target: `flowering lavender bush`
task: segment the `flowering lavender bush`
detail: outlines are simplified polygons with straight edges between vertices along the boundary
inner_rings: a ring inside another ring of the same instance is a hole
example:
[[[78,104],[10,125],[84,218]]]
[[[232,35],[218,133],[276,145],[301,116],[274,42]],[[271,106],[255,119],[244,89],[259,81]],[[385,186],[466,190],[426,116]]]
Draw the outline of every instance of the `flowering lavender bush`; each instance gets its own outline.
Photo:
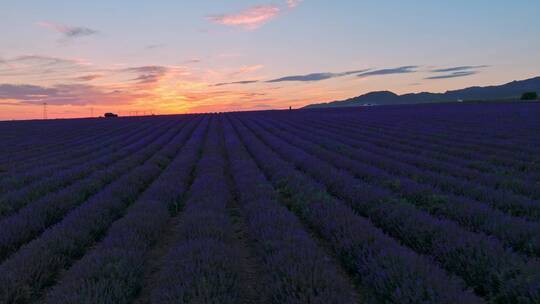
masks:
[[[463,104],[452,104],[185,115],[122,118],[13,122],[0,122],[0,303],[450,303],[540,303],[540,107],[535,103]]]

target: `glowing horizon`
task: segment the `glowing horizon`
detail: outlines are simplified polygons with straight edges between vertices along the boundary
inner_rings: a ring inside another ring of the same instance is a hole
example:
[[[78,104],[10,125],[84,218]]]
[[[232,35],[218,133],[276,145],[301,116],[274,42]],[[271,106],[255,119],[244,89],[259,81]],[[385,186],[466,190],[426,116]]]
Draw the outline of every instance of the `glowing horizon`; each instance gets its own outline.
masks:
[[[105,112],[171,114],[288,108],[358,96],[371,91],[390,90],[399,94],[424,91],[438,92],[478,85],[494,85],[540,75],[540,56],[536,50],[540,47],[540,5],[534,1],[522,0],[511,3],[504,1],[423,1],[413,4],[395,0],[382,4],[376,1],[342,1],[336,4],[320,0],[232,1],[217,3],[208,0],[193,2],[159,1],[148,3],[94,1],[90,3],[66,3],[59,1],[31,4],[27,2],[0,4],[0,23],[3,33],[0,55],[0,120],[42,118],[42,103],[48,103],[48,118],[68,118],[98,116]]]

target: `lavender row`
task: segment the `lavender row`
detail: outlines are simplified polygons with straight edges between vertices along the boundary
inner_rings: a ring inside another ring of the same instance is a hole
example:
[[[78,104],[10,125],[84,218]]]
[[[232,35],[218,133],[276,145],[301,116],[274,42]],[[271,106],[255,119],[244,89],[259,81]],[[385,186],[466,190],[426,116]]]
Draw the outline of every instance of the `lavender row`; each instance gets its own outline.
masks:
[[[174,210],[178,210],[182,198],[189,188],[190,175],[196,163],[206,130],[207,122],[206,118],[199,125],[180,152],[155,181],[130,208],[125,216],[114,223],[108,231],[107,236],[91,251],[69,269],[59,282],[46,296],[45,303],[130,303],[142,287],[148,253],[160,236],[166,229]]]
[[[540,264],[535,260],[528,260],[504,248],[499,242],[484,235],[467,232],[451,221],[436,218],[405,203],[393,200],[391,193],[359,181],[345,171],[336,169],[327,163],[316,158],[300,149],[291,146],[280,139],[256,126],[249,124],[258,135],[281,155],[323,183],[331,193],[347,201],[355,210],[371,219],[388,233],[399,239],[419,253],[430,255],[446,269],[460,276],[480,295],[490,300],[505,301],[514,301],[518,299],[528,299],[531,303],[540,299],[540,290],[535,289],[540,278]]]
[[[481,160],[486,159],[486,156],[474,150],[456,147],[448,142],[441,142],[437,140],[435,135],[432,137],[423,137],[418,134],[411,132],[408,135],[407,129],[400,126],[404,130],[400,131],[385,130],[384,125],[380,122],[375,122],[371,125],[366,125],[366,123],[352,123],[344,117],[340,120],[340,124],[334,126],[346,130],[348,130],[354,134],[358,132],[368,135],[371,140],[376,140],[381,144],[386,145],[390,142],[395,142],[406,146],[410,146],[414,149],[420,148],[423,150],[428,149],[444,154],[456,157],[473,160]],[[515,159],[509,159],[501,160],[499,155],[488,160],[500,166],[511,166],[518,167],[524,164],[522,161],[516,163]],[[332,120],[327,120],[323,118],[320,122],[332,127]],[[320,117],[310,117],[314,122],[318,122]],[[373,137],[373,133],[377,133],[377,137]]]
[[[441,160],[437,165],[446,170],[452,168],[451,172],[468,179],[474,179],[488,185],[492,185],[497,188],[501,187],[515,192],[519,194],[531,195],[534,197],[539,197],[539,191],[537,186],[528,180],[534,170],[534,163],[518,163],[519,172],[506,172],[494,166],[496,165],[487,166],[477,161],[472,161],[469,159],[479,159],[478,154],[466,149],[466,154],[461,153],[456,155],[447,156],[453,149],[450,143],[442,144],[427,144],[418,140],[417,136],[405,137],[403,135],[393,136],[389,136],[376,131],[378,136],[373,137],[373,133],[361,131],[357,128],[344,129],[341,123],[339,127],[329,123],[325,125],[331,129],[343,131],[343,135],[374,143],[383,148],[397,149],[417,156],[420,150],[421,154],[431,158]],[[487,175],[485,171],[498,173]],[[530,173],[523,173],[523,170],[530,171]],[[319,121],[314,121],[315,124],[319,124]]]
[[[90,177],[79,182],[56,193],[52,193],[22,209],[17,213],[0,221],[0,260],[2,260],[21,246],[35,237],[50,226],[60,221],[65,214],[86,201],[116,179],[124,175],[129,174],[132,169],[143,163],[151,157],[172,138],[182,125],[180,125],[160,134],[161,130],[142,139],[126,149],[130,156],[114,164],[109,168],[96,172]]]
[[[66,125],[77,127],[83,134],[94,129],[96,125],[93,121],[85,119],[77,119],[75,120],[59,120],[39,121],[35,120],[25,121],[14,121],[8,122],[6,121],[0,122],[0,127],[2,130],[1,139],[13,143],[7,146],[0,148],[0,152],[9,152],[21,148],[27,148],[32,146],[30,140],[37,130],[49,129],[55,136],[51,138],[38,138],[36,142],[45,144],[55,142],[51,140],[66,141],[71,139],[75,140],[79,139],[77,132],[72,129],[66,128]],[[100,124],[105,128],[107,125],[110,128],[112,121],[104,121]]]
[[[225,175],[225,160],[222,153],[217,126],[217,118],[213,117],[211,122],[201,158],[195,172],[195,178],[190,190],[190,195],[185,204],[185,208],[175,232],[174,242],[163,260],[162,267],[156,278],[156,287],[151,293],[151,302],[156,303],[240,303],[244,298],[243,287],[247,288],[246,281],[242,280],[241,262],[241,254],[234,245],[234,231],[226,210],[227,203],[231,196]]]
[[[489,194],[494,190],[507,196],[512,196],[508,190],[518,194],[529,196],[536,199],[540,197],[540,188],[532,182],[523,179],[479,172],[468,167],[468,162],[458,158],[446,159],[444,161],[436,160],[440,158],[435,154],[427,152],[425,146],[414,148],[404,148],[400,143],[404,139],[394,138],[383,139],[381,136],[374,137],[373,134],[360,135],[361,132],[356,130],[353,134],[349,131],[344,131],[340,128],[333,125],[327,125],[327,128],[322,126],[317,122],[310,124],[310,128],[316,127],[318,132],[325,133],[355,147],[369,147],[377,153],[384,153],[390,157],[422,168],[458,178],[466,179],[467,181],[479,183],[492,189],[476,190],[471,192],[464,191],[479,196]],[[306,123],[295,122],[296,125],[301,128]],[[368,142],[376,144],[368,146]],[[515,200],[521,198],[517,197],[512,198]]]
[[[469,168],[477,170],[479,165],[482,171],[490,169],[498,173],[502,170],[507,171],[511,168],[512,173],[519,176],[529,176],[532,172],[532,168],[529,168],[530,162],[516,161],[516,158],[509,158],[501,159],[499,155],[486,156],[474,150],[455,147],[453,143],[449,141],[443,142],[434,142],[434,137],[423,138],[415,133],[408,134],[404,131],[398,132],[393,132],[385,131],[380,123],[374,123],[371,127],[364,124],[349,124],[345,118],[341,118],[339,125],[333,124],[333,120],[319,119],[322,117],[311,117],[311,121],[317,124],[321,123],[329,127],[348,131],[348,135],[357,136],[364,134],[362,140],[366,139],[375,142],[384,147],[390,144],[395,144],[405,150],[412,153],[417,153],[420,149],[423,154],[431,155],[432,157],[447,160],[459,161],[461,162],[465,161],[469,163]],[[489,163],[489,166],[484,165],[485,161]]]
[[[71,146],[58,143],[54,148],[50,148],[44,151],[39,155],[34,158],[24,158],[25,150],[12,154],[22,156],[21,160],[17,162],[13,161],[3,166],[5,172],[0,173],[0,194],[23,186],[48,174],[42,174],[48,169],[48,173],[55,172],[55,168],[67,168],[70,166],[77,165],[77,158],[85,162],[88,158],[89,154],[99,151],[102,147],[107,147],[102,143],[104,138],[97,138],[92,142],[87,142],[83,145],[77,146]],[[117,137],[121,136],[122,132],[126,133],[127,129],[115,135]],[[54,150],[54,153],[50,153],[50,150]]]
[[[509,216],[484,204],[462,197],[447,194],[431,187],[419,184],[407,176],[423,180],[425,172],[392,161],[386,160],[376,155],[349,148],[326,136],[318,136],[308,132],[301,132],[297,135],[290,128],[283,131],[273,129],[275,133],[292,145],[302,148],[321,159],[330,163],[339,169],[345,170],[368,183],[388,189],[426,211],[440,217],[444,217],[456,221],[472,231],[482,231],[495,236],[501,240],[509,247],[528,254],[540,256],[540,224]],[[438,177],[427,174],[426,178],[431,178],[436,182]],[[339,149],[334,148],[339,145]]]
[[[231,171],[240,205],[240,212],[245,220],[249,236],[254,240],[257,255],[262,259],[265,275],[264,286],[270,291],[265,296],[269,298],[271,303],[354,303],[353,292],[330,259],[303,228],[297,218],[285,208],[279,205],[276,192],[260,171],[239,140],[229,122],[225,121],[223,126],[226,146]]]
[[[462,109],[458,110],[455,117],[447,116],[452,113],[439,112],[445,116],[439,118],[435,128],[427,128],[412,119],[407,120],[406,127],[410,130],[421,133],[425,133],[429,136],[442,132],[444,133],[443,139],[448,139],[475,145],[480,144],[485,147],[513,152],[513,145],[524,145],[524,152],[538,153],[538,145],[535,146],[532,140],[537,139],[534,135],[540,128],[533,118],[535,114],[529,113],[528,117],[512,117],[513,113],[498,113],[497,117],[485,119],[486,108],[482,109],[478,108],[481,112],[484,119],[479,119],[479,113],[475,113],[464,120],[460,121],[459,116],[463,116]],[[529,110],[538,114],[537,109],[533,105]],[[436,129],[440,126],[439,130]]]
[[[432,111],[422,112],[419,107],[407,113],[400,108],[392,120],[390,111],[382,111],[383,117],[376,115],[361,120],[374,122],[378,125],[385,124],[392,128],[397,129],[401,132],[410,130],[418,135],[424,135],[434,140],[447,140],[455,142],[459,145],[463,144],[468,148],[478,148],[497,153],[514,153],[514,145],[524,142],[513,140],[522,134],[527,144],[532,143],[531,139],[538,139],[534,135],[540,128],[530,123],[535,121],[531,112],[524,122],[523,118],[511,117],[511,113],[497,113],[497,117],[489,119],[478,119],[486,114],[486,107],[475,109],[478,111],[464,120],[460,123],[460,119],[466,112],[463,108],[452,111],[451,107],[434,107]],[[539,153],[538,146],[528,145],[523,147],[523,152],[534,153]],[[538,110],[532,105],[529,110],[538,114]],[[396,119],[400,120],[399,128],[396,128]],[[523,154],[526,160],[532,155]],[[522,106],[514,106],[510,111],[514,110]],[[461,126],[463,130],[455,130]]]
[[[460,181],[455,178],[452,180],[453,184],[467,188],[471,191],[467,191],[457,190],[473,196],[477,199],[481,199],[486,196],[491,196],[484,199],[504,201],[510,200],[514,202],[525,202],[526,205],[530,205],[530,199],[513,194],[507,190],[536,197],[539,192],[538,186],[528,181],[505,178],[498,176],[485,176],[473,173],[468,170],[448,164],[417,156],[407,156],[407,154],[416,155],[421,152],[426,155],[425,150],[415,149],[411,149],[403,151],[396,142],[396,139],[381,139],[374,138],[373,134],[358,137],[358,132],[340,132],[338,127],[328,125],[335,130],[330,133],[333,137],[341,137],[334,132],[340,133],[342,138],[348,143],[357,147],[369,148],[377,154],[383,153],[403,162],[411,163],[417,166],[421,166],[433,171],[443,171],[450,174],[454,173],[456,175],[487,184],[497,189],[491,189],[484,187],[476,187],[464,181]],[[504,198],[496,198],[495,191],[499,197],[504,196]],[[377,146],[367,144],[367,142],[373,143]],[[321,132],[326,132],[322,129],[317,129]],[[448,176],[447,181],[452,178]],[[398,154],[396,150],[401,151]],[[498,189],[499,187],[506,189]],[[381,148],[375,147],[380,146]]]
[[[417,176],[424,182],[430,183],[444,191],[459,195],[467,196],[475,200],[487,203],[501,210],[516,216],[525,216],[532,219],[540,219],[540,202],[531,199],[526,197],[514,194],[508,190],[500,189],[495,189],[477,184],[472,181],[463,180],[450,176],[442,176],[434,172],[423,171],[423,174]],[[370,140],[366,139],[358,140],[350,139],[351,136],[325,132],[319,128],[318,132],[330,135],[343,143],[382,156],[379,158],[391,158],[402,167],[408,167],[403,169],[408,171],[410,175],[416,176],[414,171],[418,171],[417,166],[432,168],[429,163],[429,161],[417,156],[413,157],[400,153],[391,150],[396,150],[396,146],[388,144],[383,148],[379,148],[374,145],[369,144]],[[538,187],[530,186],[534,191],[538,191]],[[308,131],[313,133],[313,130]]]
[[[366,219],[358,215],[341,201],[328,195],[324,186],[296,170],[293,165],[284,161],[241,123],[235,120],[234,124],[249,152],[278,189],[291,210],[297,214],[322,238],[326,240],[347,270],[362,286],[361,290],[367,293],[363,296],[370,302],[409,303],[481,303],[481,300],[469,292],[464,290],[461,281],[446,274],[430,259],[419,255],[395,241],[376,228]]]
[[[139,124],[120,124],[105,134],[100,137],[85,140],[79,143],[60,143],[52,149],[48,149],[41,154],[33,158],[24,158],[19,162],[10,164],[9,173],[11,174],[2,176],[1,180],[7,179],[8,180],[12,178],[13,174],[22,175],[31,175],[48,168],[51,169],[62,166],[67,162],[75,163],[75,161],[97,151],[110,139],[130,132],[134,129],[142,129],[150,127],[155,124],[150,121]]]
[[[122,216],[126,208],[133,203],[136,199],[157,177],[183,144],[182,140],[186,137],[186,132],[180,132],[171,139],[167,140],[164,147],[143,164],[104,189],[85,203],[65,216],[61,222],[45,231],[40,237],[24,246],[7,260],[0,265],[0,302],[9,303],[23,303],[35,300],[41,296],[42,289],[53,284],[59,272],[69,267],[73,262],[84,254],[87,248],[103,237],[111,223]]]
[[[124,130],[120,133],[109,137],[106,140],[102,139],[89,144],[92,148],[83,150],[81,154],[76,156],[70,156],[75,149],[71,148],[65,148],[66,153],[61,156],[54,159],[49,159],[41,161],[41,165],[37,166],[35,164],[29,163],[27,168],[20,168],[12,171],[8,177],[0,180],[0,194],[15,190],[28,185],[35,181],[39,181],[52,175],[64,170],[73,170],[77,167],[81,167],[87,162],[117,150],[121,147],[127,145],[129,141],[133,141],[137,137],[142,137],[151,131],[150,126],[146,124],[131,130]],[[159,127],[159,125],[152,125],[152,128]]]
[[[77,136],[72,140],[68,140],[57,138],[55,131],[61,132],[63,130],[52,130],[46,126],[41,127],[28,135],[29,140],[34,142],[30,148],[18,148],[16,153],[9,153],[9,164],[4,164],[10,171],[27,169],[31,166],[35,166],[40,165],[50,160],[54,161],[59,159],[67,153],[70,155],[84,155],[86,150],[91,150],[94,144],[119,131],[127,131],[136,124],[117,123],[116,125],[107,123],[104,127],[99,124],[90,124],[88,130],[81,130],[73,126],[64,126],[64,128],[70,130]],[[49,144],[49,142],[40,144],[38,139],[47,139],[54,142]]]
[[[115,145],[111,145],[98,153],[88,155],[86,160],[77,160],[76,165],[67,163],[67,167],[64,171],[57,167],[45,169],[37,175],[23,174],[19,180],[15,174],[9,181],[11,190],[0,196],[0,218],[8,215],[51,192],[55,192],[91,175],[94,172],[106,168],[112,164],[133,152],[125,148],[132,145],[153,132],[157,129],[161,130],[161,126],[156,125],[154,129],[150,129],[144,132],[134,134],[124,141],[119,141]],[[39,175],[44,176],[36,182],[31,183],[31,180]],[[81,164],[77,161],[83,161]]]
[[[432,149],[441,153],[452,155],[472,160],[487,160],[489,163],[502,168],[509,168],[521,174],[526,174],[531,170],[530,165],[535,163],[528,160],[517,159],[516,156],[517,151],[513,154],[502,155],[496,151],[487,152],[471,147],[457,147],[452,141],[443,141],[437,140],[433,137],[423,138],[417,134],[413,133],[409,136],[400,132],[392,132],[386,131],[381,134],[381,126],[376,124],[372,127],[372,131],[377,133],[381,138],[385,138],[387,141],[379,140],[380,144],[388,144],[388,140],[392,141],[392,137],[396,143],[408,144],[422,149]],[[348,127],[352,131],[367,127],[364,125],[353,124]],[[345,119],[340,125],[344,127],[348,126]],[[521,158],[530,158],[530,154],[524,154]]]
[[[25,155],[28,157],[38,154],[58,145],[80,142],[82,140],[88,138],[81,138],[80,135],[88,135],[95,132],[106,132],[108,131],[105,125],[101,127],[91,123],[78,121],[74,121],[70,124],[76,128],[66,128],[66,122],[46,122],[44,121],[40,122],[34,121],[32,122],[23,122],[3,123],[1,127],[3,135],[11,134],[11,138],[4,137],[3,140],[7,145],[3,146],[0,152],[3,156],[22,150],[26,153],[34,153]],[[6,160],[13,160],[13,157],[19,158],[19,155],[12,155]],[[36,138],[36,133],[41,133],[38,135],[53,135],[51,136],[41,136]],[[110,122],[106,122],[107,126],[111,126]]]

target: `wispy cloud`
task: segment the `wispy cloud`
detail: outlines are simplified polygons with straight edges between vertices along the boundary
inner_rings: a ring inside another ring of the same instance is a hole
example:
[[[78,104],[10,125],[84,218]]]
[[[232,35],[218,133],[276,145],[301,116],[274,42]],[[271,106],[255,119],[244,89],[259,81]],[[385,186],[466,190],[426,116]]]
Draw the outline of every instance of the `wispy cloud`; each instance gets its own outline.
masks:
[[[297,7],[303,0],[287,0],[287,6],[292,9],[293,8]]]
[[[355,74],[360,74],[365,72],[369,70],[363,69],[365,70],[360,70],[350,71],[338,73],[328,73],[330,72],[322,73],[314,73],[303,75],[299,75],[287,76],[279,78],[266,81],[267,83],[288,82],[312,82],[325,80],[333,78],[342,77]]]
[[[84,60],[80,59],[69,59],[54,57],[35,55],[26,55],[4,60],[4,64],[0,66],[0,76],[2,76],[4,81],[9,82],[9,78],[13,78],[13,82],[19,82],[23,79],[26,80],[33,79],[42,82],[48,79],[60,77],[73,78],[77,74],[81,73],[88,74],[91,67],[91,64]]]
[[[219,108],[227,104],[234,103],[240,104],[257,102],[265,98],[266,94],[241,91],[230,91],[223,90],[219,91],[192,91],[182,94],[182,101],[190,105],[191,108],[198,112],[216,111],[215,110],[209,110],[217,106]]]
[[[424,78],[428,80],[444,79],[453,78],[464,77],[476,74],[479,72],[477,71],[459,71],[448,74],[433,76]]]
[[[161,84],[162,79],[174,73],[182,77],[182,67],[172,66],[160,66],[118,67],[102,68],[96,67],[82,60],[76,60],[34,55],[27,55],[5,60],[10,65],[4,66],[0,65],[0,76],[3,82],[0,86],[0,101],[21,104],[39,104],[45,102],[51,105],[70,105],[111,104],[120,105],[131,104],[140,100],[151,100],[159,96],[157,90]],[[103,81],[89,84],[91,81],[102,78]]]
[[[33,85],[23,84],[19,85],[7,84],[0,84],[0,99],[12,99],[30,101],[39,101],[43,98],[48,96],[57,94],[57,90],[53,88],[47,88]]]
[[[188,68],[181,66],[164,66],[154,65],[130,67],[124,67],[120,65],[113,65],[107,68],[97,67],[90,63],[82,59],[69,59],[36,55],[26,55],[4,60],[6,65],[0,65],[0,76],[5,83],[18,83],[47,84],[61,82],[61,83],[86,82],[102,78],[105,78],[107,83],[124,82],[131,85],[136,84],[149,84],[156,83],[168,75],[173,75],[185,76],[188,72]]]
[[[258,64],[254,64],[256,65],[248,65],[240,67],[240,68],[233,72],[228,75],[231,77],[236,77],[247,74],[252,73],[256,71],[260,70],[264,68],[264,65]]]
[[[238,13],[217,15],[212,16],[208,16],[207,19],[215,23],[227,26],[239,27],[243,28],[247,30],[254,30],[258,28],[269,21],[277,16],[281,11],[280,7],[273,5],[259,5],[244,10]]]
[[[131,73],[135,73],[139,75],[131,80],[138,82],[140,84],[150,84],[158,82],[162,77],[168,73],[170,69],[164,66],[143,66],[139,67],[133,67],[122,70]]]
[[[431,72],[436,73],[444,73],[451,72],[466,71],[479,69],[484,68],[490,67],[486,65],[478,65],[476,66],[461,66],[446,68],[437,69],[431,70]]]
[[[95,66],[83,60],[76,60],[33,55],[2,59],[10,66],[0,64],[0,103],[12,105],[38,105],[45,102],[50,105],[81,106],[89,105],[104,106],[129,106],[152,105],[170,112],[187,111],[200,102],[207,103],[209,107],[232,100],[251,100],[260,99],[264,94],[260,92],[245,92],[229,91],[211,92],[207,85],[212,79],[224,81],[231,80],[230,73],[234,72],[247,74],[262,67],[261,65],[244,66],[231,71],[206,71],[201,68],[191,69],[186,66],[174,66],[148,65],[131,67],[120,64],[113,64],[107,67]]]
[[[160,74],[165,73],[168,69],[168,68],[164,66],[151,65],[147,66],[132,67],[124,69],[124,71],[148,74]]]
[[[286,0],[283,5],[273,5],[273,4],[253,6],[237,13],[213,15],[207,17],[208,20],[215,23],[227,26],[239,27],[248,30],[254,30],[288,10],[291,10],[297,7],[304,0]]]
[[[76,81],[80,81],[85,82],[95,80],[103,77],[103,75],[99,74],[89,74],[91,75],[87,75],[76,77],[73,79]]]
[[[151,45],[146,45],[144,48],[144,49],[149,50],[157,49],[162,48],[166,45],[164,44],[149,44]]]
[[[237,58],[241,57],[244,55],[241,53],[221,53],[217,55],[216,54],[216,58],[222,59],[226,59]]]
[[[314,82],[326,80],[334,78],[343,77],[351,75],[360,74],[369,71],[369,69],[361,69],[363,70],[358,70],[335,73],[326,72],[320,73],[313,73],[302,75],[296,75],[280,77],[280,78],[263,81],[262,82],[269,83],[292,82]],[[258,80],[249,80],[245,81],[239,81],[218,83],[211,86],[218,86],[233,85],[237,84],[241,85],[257,83],[262,81]],[[250,69],[244,69],[244,72],[255,70],[252,68]]]
[[[257,83],[260,81],[258,80],[249,80],[245,81],[240,81],[230,82],[218,83],[211,86],[217,87],[231,85],[243,85]]]
[[[50,66],[55,65],[81,65],[88,64],[84,60],[70,59],[61,58],[57,57],[46,56],[36,55],[22,55],[24,56],[19,56],[9,60],[5,61],[9,63],[20,64],[24,64],[39,65],[43,66],[48,65]]]
[[[49,22],[40,22],[36,24],[41,27],[46,28],[55,32],[59,33],[63,35],[65,40],[68,40],[88,36],[94,35],[98,33],[98,31],[87,27],[81,26],[70,26]]]
[[[402,67],[383,69],[376,70],[363,73],[359,74],[358,77],[363,78],[375,76],[386,75],[398,74],[415,73],[418,66],[402,66]]]
[[[0,100],[4,99],[9,100],[16,100],[20,104],[36,104],[47,103],[51,105],[76,105],[99,104],[128,104],[139,98],[143,98],[149,95],[142,92],[131,92],[127,90],[114,89],[110,90],[94,86],[83,84],[59,84],[51,87],[47,87],[25,84],[18,85],[8,84],[0,84]]]
[[[444,79],[464,77],[477,74],[481,71],[478,70],[485,68],[490,67],[486,65],[477,65],[475,66],[460,66],[444,68],[434,69],[429,72],[439,75],[437,75],[424,78],[430,80]]]

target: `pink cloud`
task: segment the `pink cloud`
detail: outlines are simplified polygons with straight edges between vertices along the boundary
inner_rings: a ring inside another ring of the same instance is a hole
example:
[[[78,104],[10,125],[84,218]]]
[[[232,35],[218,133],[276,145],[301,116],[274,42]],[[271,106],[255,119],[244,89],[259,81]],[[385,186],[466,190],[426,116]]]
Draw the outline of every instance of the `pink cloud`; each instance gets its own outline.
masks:
[[[207,17],[211,21],[223,25],[241,27],[248,30],[254,30],[258,28],[264,24],[278,15],[281,11],[280,7],[273,5],[262,5],[258,6],[255,6],[235,14],[226,14]]]
[[[293,8],[297,7],[303,0],[287,0],[287,6],[292,9]]]
[[[79,106],[97,104],[133,104],[137,99],[150,98],[153,96],[150,92],[141,91],[137,91],[132,88],[117,89],[85,84],[58,84],[53,86],[47,87],[35,85],[23,84],[14,85],[12,84],[0,84],[0,100],[16,100],[18,104],[38,104],[47,103],[51,105],[77,105]]]
[[[84,82],[91,81],[104,77],[104,75],[98,74],[91,74],[87,75],[76,77],[73,79],[76,81]]]
[[[256,65],[242,66],[236,71],[232,73],[231,72],[231,76],[236,76],[240,75],[247,74],[257,71],[265,67],[263,66],[265,65],[258,64]]]

